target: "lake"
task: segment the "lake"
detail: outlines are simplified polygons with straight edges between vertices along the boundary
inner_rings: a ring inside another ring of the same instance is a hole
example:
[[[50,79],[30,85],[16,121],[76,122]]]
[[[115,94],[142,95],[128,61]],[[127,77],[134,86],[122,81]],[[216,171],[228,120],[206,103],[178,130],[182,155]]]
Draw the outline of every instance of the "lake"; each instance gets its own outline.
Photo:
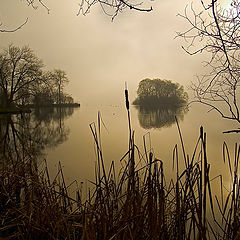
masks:
[[[100,123],[101,137],[101,143],[106,171],[114,160],[117,174],[125,161],[120,161],[129,148],[128,114],[124,105],[112,106],[100,105],[96,106],[84,105],[79,108],[45,108],[35,109],[32,113],[13,115],[0,115],[0,156],[2,169],[9,165],[21,172],[21,162],[25,163],[26,169],[30,168],[30,176],[38,167],[37,176],[39,177],[46,161],[50,178],[54,179],[58,172],[60,161],[65,177],[65,183],[69,186],[75,179],[81,184],[79,189],[83,202],[88,195],[88,189],[93,189],[93,184],[89,181],[94,181],[95,169],[97,158],[93,135],[90,128],[98,125],[98,118]],[[180,138],[174,115],[177,115],[184,144],[184,149],[191,160],[194,149],[200,133],[200,125],[207,133],[207,154],[210,170],[211,188],[213,198],[217,195],[221,205],[225,200],[232,183],[228,163],[223,161],[223,143],[228,142],[231,161],[233,170],[234,151],[235,143],[239,143],[239,134],[223,134],[222,131],[237,128],[232,122],[224,120],[213,112],[208,113],[202,105],[195,105],[188,109],[164,109],[153,111],[130,106],[131,125],[134,132],[136,148],[134,162],[139,166],[138,156],[142,157],[144,153],[144,138],[147,151],[152,151],[155,158],[162,160],[164,173],[164,188],[167,194],[169,188],[172,192],[168,197],[168,201],[171,202],[172,193],[177,189],[168,187],[171,179],[176,179],[176,169],[173,170],[173,150],[177,146],[179,157],[179,166],[180,172],[185,170]],[[71,197],[76,197],[76,187],[74,183],[68,190]],[[215,216],[220,220],[221,216],[215,200],[214,205]],[[196,169],[201,168],[201,163],[193,168],[188,166],[188,170],[194,169],[191,176],[196,177]],[[220,191],[221,187],[219,175],[223,175],[223,198],[221,198]],[[184,174],[181,183],[188,181],[187,174]],[[199,160],[199,146],[195,159]],[[198,175],[198,180],[205,179],[202,175]],[[210,210],[208,204],[207,214],[210,218]],[[139,174],[139,178],[143,179],[143,176]],[[140,172],[135,171],[135,176]],[[195,189],[200,186],[195,184]],[[57,184],[58,180],[53,182]],[[20,166],[19,170],[16,166]]]
[[[127,112],[124,105],[117,106],[82,106],[76,109],[61,122],[61,127],[66,130],[65,140],[45,149],[46,157],[51,176],[52,178],[57,172],[59,160],[62,164],[66,180],[69,183],[74,180],[85,182],[89,179],[94,179],[94,173],[96,158],[94,147],[94,140],[89,125],[94,122],[97,126],[98,111],[101,116],[101,140],[105,164],[107,169],[113,160],[120,169],[120,159],[128,151],[128,140],[129,136]],[[233,161],[234,157],[234,151],[235,143],[239,143],[239,134],[223,134],[222,131],[236,128],[238,126],[231,121],[223,119],[213,112],[207,112],[207,109],[200,105],[194,105],[185,113],[177,113],[183,138],[186,152],[191,157],[199,135],[199,129],[202,125],[207,134],[207,146],[208,160],[211,165],[210,177],[213,178],[222,173],[226,188],[231,182],[229,175],[229,169],[227,164],[223,162],[223,142],[227,142],[231,155]],[[156,117],[153,113],[141,112],[135,106],[130,106],[131,124],[135,132],[135,143],[144,154],[143,140],[144,135],[147,143],[147,148],[153,150],[155,157],[163,161],[165,174],[169,179],[175,176],[173,169],[173,151],[175,144],[177,144],[182,168],[183,168],[183,163],[180,139],[176,123],[174,121],[174,116],[170,116],[172,112],[161,113],[166,117]],[[162,121],[157,123],[160,119]]]
[[[100,120],[101,138],[101,143],[106,170],[113,160],[119,170],[121,166],[120,160],[128,150],[129,142],[128,116],[124,104],[117,106],[108,106],[104,105],[92,106],[83,105],[79,108],[53,108],[39,109],[30,114],[1,116],[0,132],[2,137],[1,144],[2,153],[8,153],[11,159],[14,152],[18,152],[15,157],[19,157],[20,154],[24,154],[24,158],[30,155],[34,155],[34,158],[46,159],[48,165],[50,176],[53,179],[57,173],[59,161],[61,162],[66,180],[68,184],[75,180],[86,183],[89,180],[94,180],[96,157],[94,139],[90,127],[96,125],[97,129],[98,115]],[[239,143],[239,134],[234,133],[230,134],[223,134],[222,131],[233,129],[239,127],[232,122],[223,119],[213,112],[209,112],[201,105],[194,105],[187,110],[165,109],[157,111],[144,110],[130,105],[131,126],[134,131],[135,143],[143,155],[144,151],[143,138],[145,138],[147,151],[151,150],[156,158],[161,160],[163,163],[166,179],[174,178],[176,174],[173,170],[173,149],[177,143],[180,163],[180,169],[184,170],[184,164],[180,138],[174,116],[177,115],[184,143],[184,148],[190,159],[199,136],[200,126],[202,126],[207,135],[207,150],[208,160],[211,165],[210,177],[213,178],[221,174],[224,180],[225,186],[228,187],[231,182],[228,164],[223,162],[223,144],[225,141],[228,145],[232,162],[234,158],[234,153],[235,143]]]

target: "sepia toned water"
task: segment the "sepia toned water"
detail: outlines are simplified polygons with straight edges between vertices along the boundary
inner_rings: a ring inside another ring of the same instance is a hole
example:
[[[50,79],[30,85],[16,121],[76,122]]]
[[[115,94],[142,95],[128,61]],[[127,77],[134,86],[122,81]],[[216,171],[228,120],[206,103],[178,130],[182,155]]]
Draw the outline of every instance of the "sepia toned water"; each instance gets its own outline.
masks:
[[[54,179],[58,171],[60,162],[64,173],[65,179],[68,185],[75,180],[79,182],[88,183],[88,180],[94,180],[96,157],[94,139],[90,127],[98,129],[98,125],[100,122],[100,138],[106,170],[114,160],[117,171],[119,171],[122,163],[120,160],[128,150],[129,141],[128,115],[124,105],[112,106],[101,105],[95,106],[82,106],[79,108],[51,108],[35,109],[31,114],[13,115],[0,115],[1,154],[11,161],[11,159],[37,159],[40,165],[46,160],[49,170],[50,178]],[[163,109],[155,111],[148,109],[140,109],[140,107],[130,106],[130,115],[132,131],[134,134],[135,143],[139,150],[140,154],[144,154],[143,139],[145,139],[146,149],[153,152],[155,158],[160,159],[163,163],[164,172],[166,177],[166,181],[176,177],[176,172],[173,168],[173,149],[177,147],[180,164],[180,170],[184,170],[183,150],[181,146],[180,135],[176,123],[175,116],[177,116],[184,144],[184,150],[191,161],[195,146],[199,137],[200,126],[202,126],[207,137],[207,155],[210,166],[210,178],[213,179],[222,174],[225,188],[228,189],[232,180],[230,176],[229,166],[228,162],[224,163],[223,158],[223,143],[226,142],[228,146],[232,165],[234,160],[234,152],[235,144],[240,142],[239,134],[235,133],[229,134],[223,134],[222,131],[233,129],[239,127],[229,120],[224,120],[213,112],[208,112],[202,105],[194,105],[188,109]],[[219,192],[219,178],[215,179],[214,191]]]
[[[230,155],[233,162],[235,143],[240,143],[239,134],[223,134],[222,131],[233,129],[238,126],[232,122],[221,118],[213,112],[208,112],[202,105],[194,105],[187,111],[182,111],[166,110],[159,112],[140,111],[140,109],[130,105],[131,124],[135,135],[135,143],[143,154],[143,139],[144,135],[148,151],[151,148],[155,157],[163,161],[165,174],[168,180],[176,175],[173,169],[173,149],[177,143],[181,169],[184,168],[182,149],[178,130],[174,116],[177,115],[184,143],[184,149],[191,159],[195,146],[199,136],[199,128],[202,126],[207,135],[207,150],[208,160],[211,165],[210,170],[210,179],[222,174],[225,187],[228,187],[231,183],[228,164],[223,162],[223,145],[224,141],[228,144]],[[101,119],[101,142],[105,164],[107,169],[114,160],[116,165],[120,169],[120,160],[127,151],[129,134],[127,113],[124,105],[120,106],[100,106],[82,106],[74,111],[70,116],[62,121],[62,128],[66,129],[68,133],[65,140],[54,146],[45,149],[46,157],[49,169],[52,177],[56,174],[59,161],[61,162],[66,179],[69,183],[74,180],[85,182],[94,179],[94,171],[96,160],[93,137],[89,125],[98,124],[98,112],[100,113]]]

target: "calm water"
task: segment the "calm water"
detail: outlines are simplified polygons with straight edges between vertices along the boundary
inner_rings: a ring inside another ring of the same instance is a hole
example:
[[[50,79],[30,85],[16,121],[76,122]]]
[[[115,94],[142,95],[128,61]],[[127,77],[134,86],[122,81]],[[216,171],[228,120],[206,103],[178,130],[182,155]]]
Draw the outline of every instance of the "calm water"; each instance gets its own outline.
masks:
[[[13,154],[22,155],[26,158],[30,155],[47,160],[51,179],[57,174],[59,160],[62,164],[66,181],[69,183],[74,180],[86,182],[87,179],[94,179],[94,168],[96,160],[93,137],[89,125],[90,124],[97,121],[98,112],[100,112],[102,121],[101,126],[101,137],[103,152],[106,168],[110,167],[110,162],[115,161],[116,166],[120,169],[120,159],[128,151],[128,138],[129,134],[127,113],[124,106],[81,106],[80,108],[48,109],[41,109],[32,114],[5,116],[2,115],[0,119],[1,153],[6,154],[11,158]],[[162,160],[164,165],[165,174],[169,180],[176,175],[172,170],[173,149],[176,143],[179,148],[180,161],[183,163],[180,140],[174,116],[178,116],[186,152],[191,156],[197,140],[199,136],[199,129],[201,125],[207,133],[207,146],[208,158],[211,165],[211,178],[223,174],[225,186],[229,186],[230,182],[228,166],[223,162],[222,151],[223,142],[226,141],[229,147],[232,159],[234,158],[234,147],[235,143],[240,143],[239,134],[223,134],[222,131],[236,128],[232,122],[224,120],[212,112],[208,113],[206,109],[199,105],[195,105],[187,111],[183,111],[171,109],[154,112],[137,108],[130,106],[131,120],[132,127],[135,131],[135,143],[143,154],[143,136],[145,136],[147,143],[147,149],[153,149],[155,157]]]
[[[199,105],[195,105],[189,109],[187,113],[181,112],[167,111],[155,113],[140,111],[133,106],[130,107],[132,128],[135,130],[135,142],[143,153],[143,136],[146,136],[148,148],[153,148],[155,156],[163,161],[165,173],[169,178],[175,175],[172,169],[172,155],[175,144],[179,145],[179,155],[182,156],[178,131],[174,119],[174,114],[178,115],[180,125],[185,145],[186,152],[191,156],[197,140],[199,136],[199,129],[201,125],[207,133],[207,149],[209,162],[211,163],[211,178],[223,174],[225,185],[230,183],[228,166],[223,163],[222,150],[223,141],[227,142],[233,159],[234,143],[240,143],[240,139],[238,134],[223,134],[222,131],[232,129],[238,126],[221,118],[212,112],[208,113],[206,109]],[[53,177],[56,172],[59,160],[63,164],[66,180],[70,182],[76,179],[84,182],[88,179],[93,179],[94,175],[94,166],[96,159],[94,148],[94,142],[89,125],[93,122],[97,123],[97,116],[99,110],[103,123],[101,126],[101,138],[104,158],[107,168],[113,160],[120,167],[119,161],[128,149],[128,126],[127,113],[123,105],[121,106],[82,106],[78,109],[75,109],[71,116],[70,116],[61,123],[67,132],[66,140],[46,150],[46,158]]]
[[[41,160],[46,159],[48,166],[50,178],[54,179],[58,171],[59,160],[62,165],[67,185],[76,180],[84,183],[82,190],[83,198],[87,197],[88,190],[91,185],[88,180],[94,180],[94,170],[96,160],[93,137],[89,125],[97,121],[98,112],[100,112],[101,118],[101,140],[106,169],[110,166],[111,162],[115,161],[116,169],[121,169],[120,160],[124,154],[128,151],[128,140],[129,134],[127,113],[123,104],[122,106],[82,106],[79,108],[53,108],[40,109],[34,113],[21,115],[0,115],[0,159],[6,158],[9,161],[18,159],[33,163],[37,162],[41,164]],[[232,160],[234,159],[234,147],[235,143],[240,143],[239,134],[223,134],[222,131],[232,129],[238,127],[229,121],[225,121],[212,112],[208,113],[201,105],[195,105],[187,111],[169,109],[159,110],[154,112],[137,108],[130,106],[132,128],[135,130],[135,143],[143,154],[143,136],[146,137],[147,145],[147,149],[152,149],[156,158],[162,160],[165,176],[168,183],[170,179],[176,177],[176,173],[172,170],[173,162],[173,150],[175,145],[178,145],[180,164],[180,170],[184,168],[179,134],[176,125],[174,116],[177,115],[183,136],[186,153],[191,157],[199,135],[199,129],[201,125],[207,133],[207,150],[209,163],[211,164],[210,171],[210,180],[221,174],[223,178],[224,189],[230,189],[231,183],[228,164],[223,162],[222,151],[223,142],[226,141],[228,144]],[[218,177],[211,186],[212,195],[220,197],[220,182]],[[69,193],[75,195],[76,185],[72,185]],[[226,200],[227,190],[224,190],[224,197]],[[215,216],[220,217],[219,212],[217,210]],[[32,161],[35,157],[38,161]]]

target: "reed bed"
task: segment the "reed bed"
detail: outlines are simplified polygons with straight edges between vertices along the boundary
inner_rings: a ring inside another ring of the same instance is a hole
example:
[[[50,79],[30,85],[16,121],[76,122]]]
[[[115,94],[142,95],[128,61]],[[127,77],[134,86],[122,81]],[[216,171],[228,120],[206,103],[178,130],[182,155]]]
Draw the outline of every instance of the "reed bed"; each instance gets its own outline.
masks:
[[[18,154],[18,158],[10,159],[8,158],[13,155],[10,153],[6,160],[6,156],[1,158],[0,175],[0,239],[76,239],[76,236],[80,236],[81,227],[76,224],[81,217],[77,214],[72,215],[74,205],[77,201],[71,198],[69,194],[68,186],[65,185],[61,164],[59,162],[59,169],[58,173],[53,181],[50,181],[46,162],[41,167],[41,171],[37,166],[36,161],[27,155],[23,156]]]
[[[120,160],[122,168],[117,170],[113,161],[107,173],[101,146],[101,118],[99,113],[97,124],[93,123],[89,125],[94,139],[97,159],[95,169],[95,181],[90,181],[92,185],[84,201],[79,187],[75,182],[70,186],[66,186],[60,162],[59,169],[56,179],[50,180],[46,163],[40,169],[32,158],[27,156],[16,161],[12,159],[6,164],[2,163],[0,170],[0,237],[10,239],[71,239],[94,240],[141,240],[170,239],[209,240],[213,239],[222,240],[233,240],[240,239],[240,208],[239,187],[240,181],[239,174],[240,146],[236,143],[234,155],[234,159],[230,159],[230,154],[226,143],[223,144],[223,158],[231,172],[232,188],[226,193],[220,176],[210,179],[210,166],[207,155],[206,134],[201,126],[196,146],[191,155],[186,153],[182,135],[177,119],[176,119],[181,145],[175,145],[173,152],[173,166],[175,175],[172,180],[165,179],[163,162],[155,157],[151,148],[147,149],[146,136],[143,141],[144,153],[140,152],[134,141],[134,132],[131,123],[127,90],[125,91],[129,130],[129,149]],[[216,180],[220,183],[221,195],[213,195],[212,187]],[[76,189],[76,197],[72,197],[69,190],[75,183]],[[179,166],[184,165],[183,171]]]

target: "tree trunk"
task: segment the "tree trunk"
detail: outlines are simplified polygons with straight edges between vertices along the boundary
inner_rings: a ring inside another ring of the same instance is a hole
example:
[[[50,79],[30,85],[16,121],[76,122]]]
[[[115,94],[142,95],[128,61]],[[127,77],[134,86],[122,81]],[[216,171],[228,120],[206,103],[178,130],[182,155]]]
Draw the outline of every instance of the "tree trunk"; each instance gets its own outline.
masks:
[[[61,93],[60,88],[60,84],[58,87],[58,104],[61,104],[61,100],[60,93]]]
[[[13,99],[9,97],[8,93],[4,92],[3,92],[1,96],[0,105],[0,107],[5,109],[13,107]]]

